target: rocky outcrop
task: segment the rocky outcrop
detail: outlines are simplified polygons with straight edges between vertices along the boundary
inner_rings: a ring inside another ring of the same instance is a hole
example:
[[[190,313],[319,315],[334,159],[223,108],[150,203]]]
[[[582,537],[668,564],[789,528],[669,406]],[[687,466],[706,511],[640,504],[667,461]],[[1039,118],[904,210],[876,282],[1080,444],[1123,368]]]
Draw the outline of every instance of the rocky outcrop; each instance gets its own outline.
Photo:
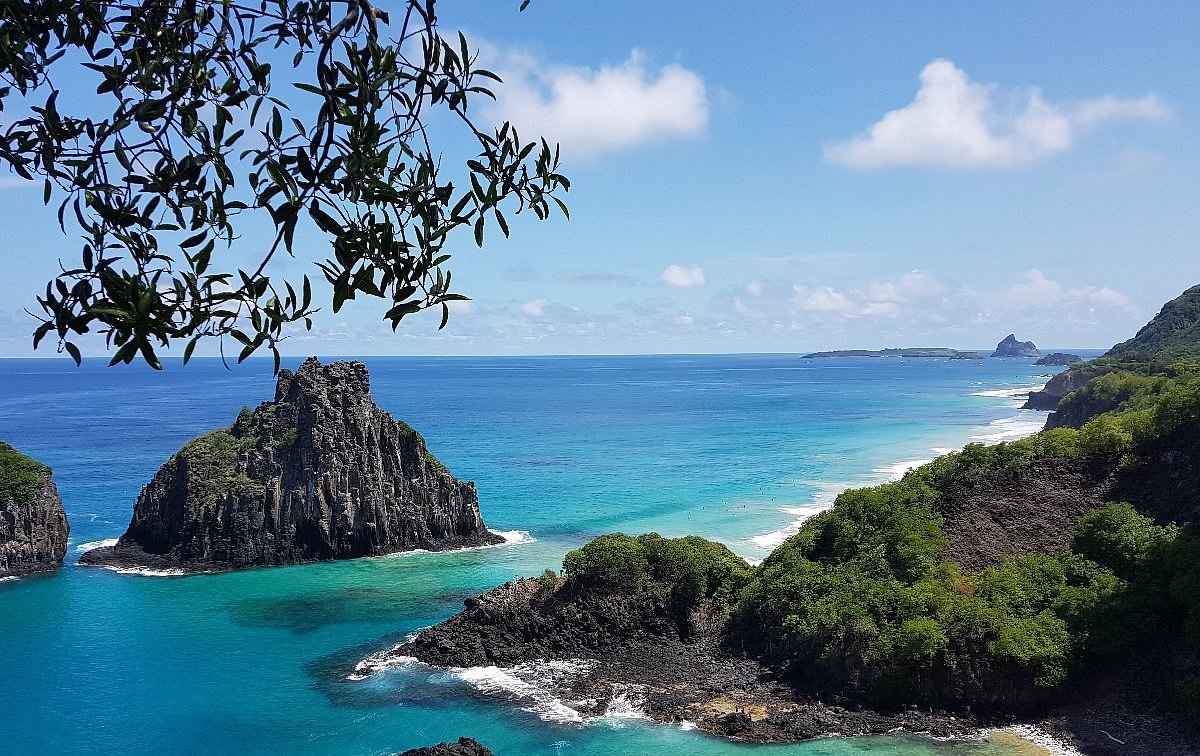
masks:
[[[1107,366],[1099,366],[1092,363],[1086,363],[1071,368],[1052,377],[1043,389],[1030,393],[1027,402],[1023,405],[1023,409],[1032,409],[1042,411],[1052,411],[1056,409],[1061,399],[1068,394],[1083,387],[1089,380],[1114,369]]]
[[[411,749],[403,752],[398,756],[494,756],[493,752],[474,739],[464,737],[453,743],[440,743],[434,746]]]
[[[0,441],[0,578],[56,570],[60,565],[66,552],[69,529],[63,506],[49,468],[22,454],[6,443]]]
[[[991,357],[1010,357],[1029,358],[1041,356],[1041,353],[1032,341],[1021,342],[1016,339],[1015,334],[1010,334],[997,344],[996,350],[992,353]]]
[[[371,400],[366,366],[356,362],[339,362],[327,366],[310,357],[296,372],[280,371],[274,401],[261,403],[255,411],[244,409],[233,426],[194,439],[167,461],[139,496],[129,528],[115,546],[86,553],[81,563],[145,567],[155,569],[216,570],[372,556],[416,549],[441,550],[498,543],[504,540],[487,530],[481,518],[474,484],[460,481],[429,453],[423,438],[409,426],[392,418]]]
[[[1035,365],[1040,366],[1067,366],[1082,362],[1083,358],[1078,355],[1067,353],[1055,352],[1046,355],[1036,361]]]
[[[466,610],[437,626],[423,630],[417,638],[361,663],[354,674],[370,674],[372,669],[415,658],[428,665],[458,667],[498,665],[513,675],[585,717],[605,715],[614,706],[636,705],[652,720],[671,723],[690,722],[709,734],[745,741],[791,741],[838,734],[846,736],[890,733],[899,729],[945,737],[969,737],[985,722],[960,712],[956,715],[907,709],[884,711],[828,703],[805,696],[778,678],[776,671],[733,649],[724,640],[725,617],[696,612],[682,628],[661,594],[627,585],[612,585],[583,591],[569,581],[540,579],[513,580],[477,598],[466,599]],[[546,662],[570,662],[571,671],[548,675]]]

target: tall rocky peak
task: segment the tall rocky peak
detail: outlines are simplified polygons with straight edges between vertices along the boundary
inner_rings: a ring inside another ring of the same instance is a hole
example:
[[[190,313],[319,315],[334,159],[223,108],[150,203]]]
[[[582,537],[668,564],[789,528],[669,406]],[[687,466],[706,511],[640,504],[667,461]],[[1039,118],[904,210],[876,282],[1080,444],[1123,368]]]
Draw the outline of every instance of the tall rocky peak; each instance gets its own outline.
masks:
[[[81,562],[163,569],[205,570],[286,564],[377,555],[416,549],[440,550],[497,543],[502,540],[483,525],[474,484],[460,481],[430,454],[421,435],[377,406],[370,397],[368,372],[362,363],[342,362],[326,365],[311,357],[296,372],[280,371],[274,400],[242,411],[231,427],[213,431],[189,442],[167,461],[139,495],[128,531],[115,546],[86,553]]]
[[[6,443],[0,441],[0,577],[11,577],[57,569],[65,555],[69,533],[69,527],[57,488],[52,479],[50,468],[21,453]]]
[[[996,349],[991,356],[994,357],[1041,357],[1041,352],[1032,341],[1019,342],[1013,333],[1011,333],[999,342]]]

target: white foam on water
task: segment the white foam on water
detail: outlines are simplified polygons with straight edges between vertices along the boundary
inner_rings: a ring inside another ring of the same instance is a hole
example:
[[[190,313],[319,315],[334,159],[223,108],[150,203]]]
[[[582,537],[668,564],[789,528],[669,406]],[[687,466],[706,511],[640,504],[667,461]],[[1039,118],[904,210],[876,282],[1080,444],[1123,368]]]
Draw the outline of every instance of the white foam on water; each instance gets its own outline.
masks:
[[[483,550],[534,543],[538,541],[527,530],[495,531],[489,529],[489,532],[504,539],[502,543],[434,551],[426,549],[416,549],[401,551],[383,555],[377,558],[393,558],[424,554],[452,554],[464,552]]]
[[[627,692],[618,692],[611,698],[603,714],[595,719],[596,722],[606,722],[619,725],[623,720],[648,720],[649,717],[642,708],[645,703],[644,699],[636,695],[632,695]]]
[[[686,720],[679,721],[679,728],[683,731],[689,731],[696,730],[698,726],[695,722],[690,721]]]
[[[903,461],[876,468],[872,471],[875,476],[883,478],[885,482],[897,481],[904,477],[905,474],[914,469],[933,461],[933,459],[918,459],[914,460]]]
[[[972,392],[971,395],[975,396],[995,398],[1022,399],[1027,398],[1029,393],[1041,390],[1045,388],[1045,383],[1031,385],[1011,388],[985,390]]]
[[[390,649],[373,654],[358,662],[353,670],[345,679],[349,681],[359,681],[364,680],[384,670],[420,663],[416,657],[393,654],[403,644],[399,644]]]
[[[998,730],[1009,733],[1034,744],[1048,751],[1055,756],[1083,756],[1082,752],[1070,744],[1036,727],[1029,725],[1015,725]]]
[[[782,507],[779,511],[796,518],[780,529],[750,537],[746,540],[759,548],[774,549],[799,531],[805,521],[820,512],[832,507],[838,494],[850,488],[900,480],[909,471],[931,462],[936,458],[960,450],[952,447],[931,447],[934,457],[899,461],[877,467],[863,480],[851,483],[839,483],[800,481],[816,489],[810,504]],[[1042,431],[1047,413],[1033,410],[1020,410],[1017,415],[993,420],[984,428],[977,428],[968,441],[991,443],[1016,440]],[[972,392],[973,396],[1013,399],[1023,399],[1029,392],[1043,389],[1045,383],[1001,389],[991,389]],[[981,382],[973,383],[982,386]]]
[[[77,545],[75,549],[76,553],[84,553],[98,548],[111,547],[115,546],[119,539],[115,538],[107,539],[84,543]]]
[[[16,576],[5,576],[0,578],[0,582],[15,581],[19,578]]]
[[[505,539],[505,544],[496,544],[496,546],[509,545],[518,545],[532,543],[536,542],[536,538],[532,537],[530,531],[522,530],[498,531],[488,529],[492,534],[497,535]],[[480,547],[483,548],[491,548],[489,547]]]
[[[592,667],[595,663],[582,660],[558,661],[540,660],[507,668],[488,666],[453,669],[431,678],[436,683],[440,677],[449,677],[464,682],[476,690],[487,695],[519,702],[522,710],[532,713],[544,721],[562,723],[577,723],[583,721],[584,715],[567,705],[552,692],[553,688],[572,677],[584,673]]]
[[[849,484],[822,482],[806,482],[816,489],[809,504],[781,507],[779,511],[794,517],[794,520],[781,529],[750,537],[746,540],[761,548],[773,549],[798,532],[805,521],[819,513],[832,507],[839,493],[853,486]]]
[[[99,567],[119,574],[166,578],[171,577],[181,577],[204,574],[215,574],[215,571],[192,571],[172,568],[168,569],[154,569],[142,567],[131,567],[103,564],[83,565],[89,567]]]
[[[1045,423],[1046,413],[1032,410],[1022,410],[1019,414],[1004,418],[994,420],[979,433],[972,436],[972,440],[993,443],[1015,440],[1029,436],[1041,431]]]

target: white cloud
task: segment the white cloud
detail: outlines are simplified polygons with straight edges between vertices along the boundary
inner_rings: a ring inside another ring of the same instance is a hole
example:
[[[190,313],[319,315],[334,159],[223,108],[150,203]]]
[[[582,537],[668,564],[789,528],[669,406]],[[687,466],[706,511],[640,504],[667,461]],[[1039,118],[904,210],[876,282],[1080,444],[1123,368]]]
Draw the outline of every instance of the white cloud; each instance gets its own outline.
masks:
[[[1086,286],[1068,287],[1048,278],[1039,269],[1033,269],[1024,273],[1020,282],[1002,290],[994,303],[1001,308],[1036,308],[1057,307],[1069,303],[1111,308],[1130,306],[1131,300],[1127,295],[1109,287]]]
[[[452,315],[457,316],[467,316],[473,314],[475,310],[473,302],[466,300],[453,300],[446,303]]]
[[[1102,123],[1119,120],[1160,120],[1167,117],[1170,109],[1154,93],[1138,98],[1118,98],[1111,95],[1083,102],[1059,104],[1047,102],[1037,88],[1030,89],[1019,98],[1024,100],[1023,107],[1005,110],[996,106],[993,96],[997,86],[971,82],[964,71],[947,59],[936,59],[925,66],[920,75],[920,87],[913,102],[899,109],[890,111],[863,134],[848,141],[825,147],[824,156],[828,162],[863,169],[897,166],[931,166],[949,168],[1017,167],[1066,151],[1082,133]]]
[[[526,53],[502,50],[484,43],[480,54],[484,62],[505,80],[493,87],[498,100],[487,105],[487,115],[499,121],[510,120],[524,137],[545,136],[550,143],[559,142],[567,156],[592,157],[666,139],[699,135],[707,126],[708,106],[705,83],[698,74],[674,62],[656,69],[648,64],[645,54],[635,49],[623,64],[592,67],[554,65]]]
[[[543,299],[533,299],[522,304],[521,309],[522,313],[531,317],[542,317],[544,313],[547,300]]]
[[[660,276],[663,283],[672,288],[699,288],[706,286],[706,275],[704,269],[699,266],[688,267],[672,264],[665,269]]]
[[[694,326],[695,320],[693,316],[685,314],[678,316],[673,319],[674,324],[678,326],[687,327]]]

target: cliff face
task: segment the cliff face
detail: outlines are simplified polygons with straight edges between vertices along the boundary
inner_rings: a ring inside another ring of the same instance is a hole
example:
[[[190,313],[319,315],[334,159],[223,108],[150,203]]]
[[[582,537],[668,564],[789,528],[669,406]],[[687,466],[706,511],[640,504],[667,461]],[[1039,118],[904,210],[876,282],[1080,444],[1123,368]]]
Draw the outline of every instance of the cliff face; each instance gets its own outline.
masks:
[[[0,577],[9,577],[58,569],[65,555],[69,533],[69,527],[60,498],[49,468],[18,452],[6,443],[0,442]]]
[[[1093,378],[1106,372],[1112,371],[1110,367],[1098,366],[1090,363],[1071,368],[1052,377],[1043,389],[1039,391],[1031,392],[1028,399],[1022,408],[1044,411],[1052,411],[1057,408],[1060,400],[1066,395],[1082,387]],[[1048,428],[1058,426],[1048,425]]]
[[[130,527],[115,547],[88,552],[81,562],[189,569],[224,569],[370,556],[416,549],[438,550],[502,542],[483,526],[474,485],[458,480],[428,452],[423,437],[405,424],[395,420],[371,401],[366,366],[342,361],[325,367],[312,357],[295,372],[281,371],[274,401],[261,404],[255,411],[244,410],[232,427],[208,433],[188,443],[163,466],[138,497]]]

